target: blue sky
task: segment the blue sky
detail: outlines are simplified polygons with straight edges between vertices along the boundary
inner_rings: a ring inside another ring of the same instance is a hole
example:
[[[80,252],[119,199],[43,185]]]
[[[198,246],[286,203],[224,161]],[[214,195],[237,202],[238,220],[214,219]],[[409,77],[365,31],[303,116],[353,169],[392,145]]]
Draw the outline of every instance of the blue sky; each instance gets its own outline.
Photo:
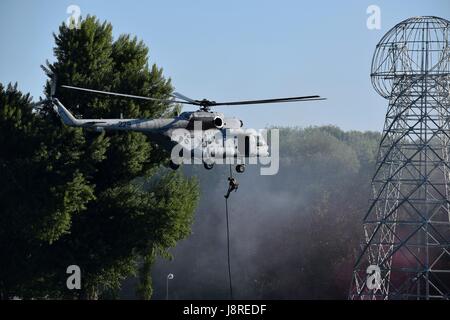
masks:
[[[248,127],[259,128],[270,125],[300,126],[334,124],[346,130],[382,130],[387,101],[376,94],[371,85],[369,75],[372,56],[376,43],[393,25],[411,16],[434,15],[450,19],[450,0],[344,0],[340,1],[324,0],[307,1],[283,0],[191,0],[117,1],[95,0],[0,0],[0,38],[2,42],[0,53],[0,83],[18,82],[21,90],[29,92],[36,98],[41,95],[45,77],[39,66],[47,59],[53,61],[53,33],[68,16],[65,9],[72,4],[78,5],[83,16],[90,14],[112,23],[115,35],[130,33],[143,40],[150,48],[150,61],[164,68],[166,76],[171,77],[177,91],[194,98],[209,98],[213,100],[252,99],[285,96],[319,94],[328,98],[326,102],[220,108],[226,114],[240,117]],[[369,30],[366,26],[368,5],[378,5],[381,10],[381,30]]]

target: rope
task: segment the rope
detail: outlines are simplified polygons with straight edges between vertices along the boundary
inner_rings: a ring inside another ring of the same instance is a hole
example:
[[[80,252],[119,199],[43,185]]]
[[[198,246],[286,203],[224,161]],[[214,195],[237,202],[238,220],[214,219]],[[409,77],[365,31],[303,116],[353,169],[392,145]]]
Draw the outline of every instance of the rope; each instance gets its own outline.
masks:
[[[229,223],[229,219],[228,202],[228,198],[225,198],[226,217],[227,241],[227,251],[228,271],[229,285],[230,295],[230,299],[233,300],[233,292],[232,281],[231,270],[230,251],[230,240]],[[230,163],[230,176],[232,179],[232,168]]]

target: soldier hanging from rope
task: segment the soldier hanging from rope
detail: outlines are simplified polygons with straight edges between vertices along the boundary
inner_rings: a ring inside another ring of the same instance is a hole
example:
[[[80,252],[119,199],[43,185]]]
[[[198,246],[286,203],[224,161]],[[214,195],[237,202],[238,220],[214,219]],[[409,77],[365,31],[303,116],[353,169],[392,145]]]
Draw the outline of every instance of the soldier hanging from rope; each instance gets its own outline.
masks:
[[[229,198],[231,192],[234,191],[236,192],[238,190],[239,184],[235,178],[231,176],[229,178],[228,176],[229,185],[227,193],[224,197],[227,199]]]

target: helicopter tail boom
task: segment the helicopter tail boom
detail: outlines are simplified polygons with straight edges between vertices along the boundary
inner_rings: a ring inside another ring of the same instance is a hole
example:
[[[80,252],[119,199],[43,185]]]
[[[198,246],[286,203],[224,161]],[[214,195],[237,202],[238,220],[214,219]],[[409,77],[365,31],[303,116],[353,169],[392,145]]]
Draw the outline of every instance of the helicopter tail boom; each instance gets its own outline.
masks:
[[[64,106],[58,99],[54,99],[54,103],[56,106],[58,114],[65,125],[73,127],[78,126],[82,124],[82,121],[81,121],[74,117],[72,113],[68,110]]]
[[[58,115],[59,115],[65,125],[72,126],[78,126],[82,124],[82,120],[81,122],[80,120],[75,118],[70,111],[66,109],[62,103],[57,99],[55,97],[54,102],[55,106],[56,105]]]

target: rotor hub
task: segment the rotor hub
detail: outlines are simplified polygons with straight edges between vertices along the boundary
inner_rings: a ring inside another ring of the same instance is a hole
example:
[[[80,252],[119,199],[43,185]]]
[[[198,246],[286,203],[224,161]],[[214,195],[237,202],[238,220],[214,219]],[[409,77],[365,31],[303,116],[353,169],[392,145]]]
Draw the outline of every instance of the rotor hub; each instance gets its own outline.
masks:
[[[195,100],[196,103],[200,106],[200,110],[205,111],[210,111],[211,107],[217,102],[206,99],[203,99],[201,100]]]

